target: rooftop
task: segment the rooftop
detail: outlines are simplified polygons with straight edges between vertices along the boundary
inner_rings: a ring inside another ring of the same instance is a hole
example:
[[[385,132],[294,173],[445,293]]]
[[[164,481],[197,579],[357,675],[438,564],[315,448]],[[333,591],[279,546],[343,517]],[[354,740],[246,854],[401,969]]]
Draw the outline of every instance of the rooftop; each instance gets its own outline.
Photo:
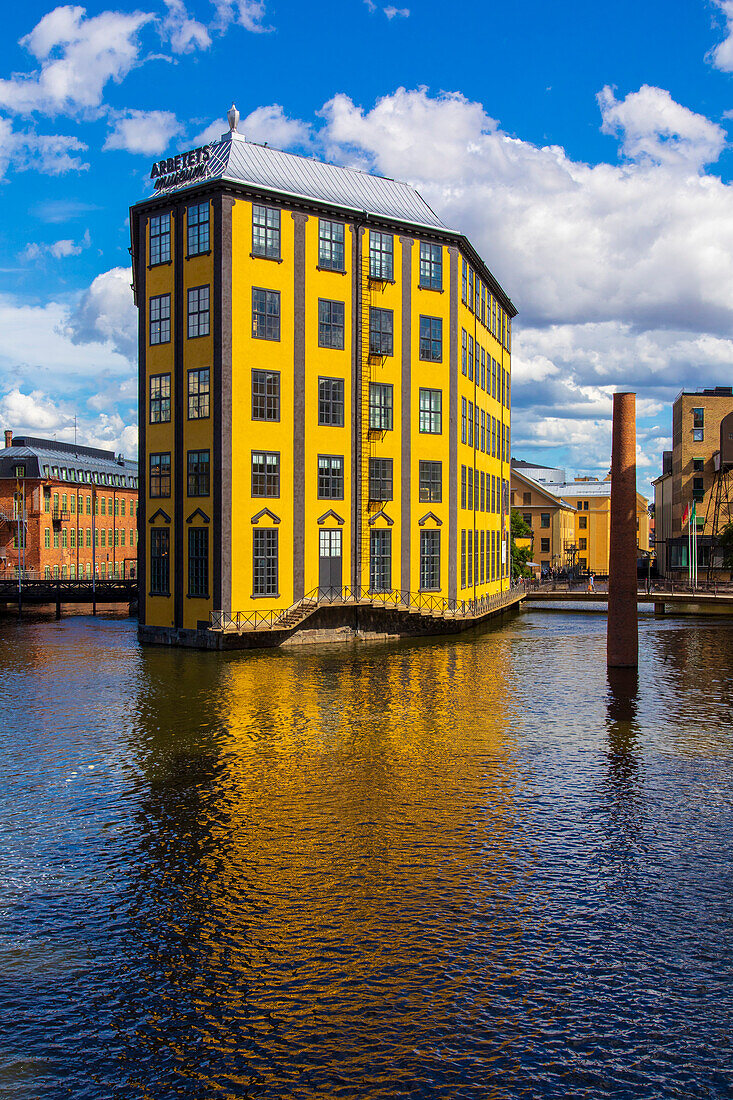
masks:
[[[345,210],[355,210],[397,221],[443,230],[448,229],[417,191],[406,183],[353,168],[341,166],[247,141],[243,135],[232,131],[208,147],[209,157],[201,166],[202,170],[190,178],[178,179],[186,174],[186,170],[167,172],[168,161],[158,163],[165,174],[159,174],[155,180],[155,194],[166,195],[213,180],[230,181],[252,186],[258,189],[305,199],[314,199]]]
[[[13,437],[8,432],[5,440],[11,444],[0,449],[0,477],[15,477],[15,467],[21,462],[26,466],[25,477],[32,478],[66,481],[74,483],[84,482],[130,488],[137,487],[138,463],[109,450],[29,436]]]

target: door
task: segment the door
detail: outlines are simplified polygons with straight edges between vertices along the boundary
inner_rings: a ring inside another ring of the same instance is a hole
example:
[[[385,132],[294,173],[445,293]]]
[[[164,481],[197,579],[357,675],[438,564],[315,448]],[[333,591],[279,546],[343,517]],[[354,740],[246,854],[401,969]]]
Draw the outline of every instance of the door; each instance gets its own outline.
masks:
[[[342,530],[327,530],[319,530],[319,597],[334,598],[339,594],[342,587]]]

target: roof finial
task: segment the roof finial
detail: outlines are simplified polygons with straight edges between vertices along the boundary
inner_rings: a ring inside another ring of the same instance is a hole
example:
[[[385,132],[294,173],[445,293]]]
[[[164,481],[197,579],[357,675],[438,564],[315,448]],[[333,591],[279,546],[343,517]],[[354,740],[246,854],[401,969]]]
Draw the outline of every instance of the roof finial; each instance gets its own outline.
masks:
[[[236,133],[240,116],[239,112],[233,103],[227,115],[230,131],[232,133]]]

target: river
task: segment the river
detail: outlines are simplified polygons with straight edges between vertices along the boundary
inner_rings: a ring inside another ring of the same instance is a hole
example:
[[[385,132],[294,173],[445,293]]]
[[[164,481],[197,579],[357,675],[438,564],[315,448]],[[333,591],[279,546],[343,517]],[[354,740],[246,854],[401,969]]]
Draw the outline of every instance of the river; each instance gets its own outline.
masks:
[[[733,620],[640,619],[640,678],[608,683],[605,666],[605,616],[525,611],[492,628],[455,639],[227,654],[140,648],[132,620],[82,617],[1,626],[2,714],[0,770],[0,1098],[87,1100],[391,1098],[680,1098],[733,1096]]]

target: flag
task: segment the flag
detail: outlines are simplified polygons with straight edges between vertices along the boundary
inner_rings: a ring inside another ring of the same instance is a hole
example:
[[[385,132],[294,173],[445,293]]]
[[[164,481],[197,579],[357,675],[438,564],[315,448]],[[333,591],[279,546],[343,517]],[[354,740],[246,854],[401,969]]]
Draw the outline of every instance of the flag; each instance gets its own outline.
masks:
[[[686,526],[689,520],[695,517],[695,503],[693,502],[692,506],[688,503],[683,513],[681,523],[682,527]]]

